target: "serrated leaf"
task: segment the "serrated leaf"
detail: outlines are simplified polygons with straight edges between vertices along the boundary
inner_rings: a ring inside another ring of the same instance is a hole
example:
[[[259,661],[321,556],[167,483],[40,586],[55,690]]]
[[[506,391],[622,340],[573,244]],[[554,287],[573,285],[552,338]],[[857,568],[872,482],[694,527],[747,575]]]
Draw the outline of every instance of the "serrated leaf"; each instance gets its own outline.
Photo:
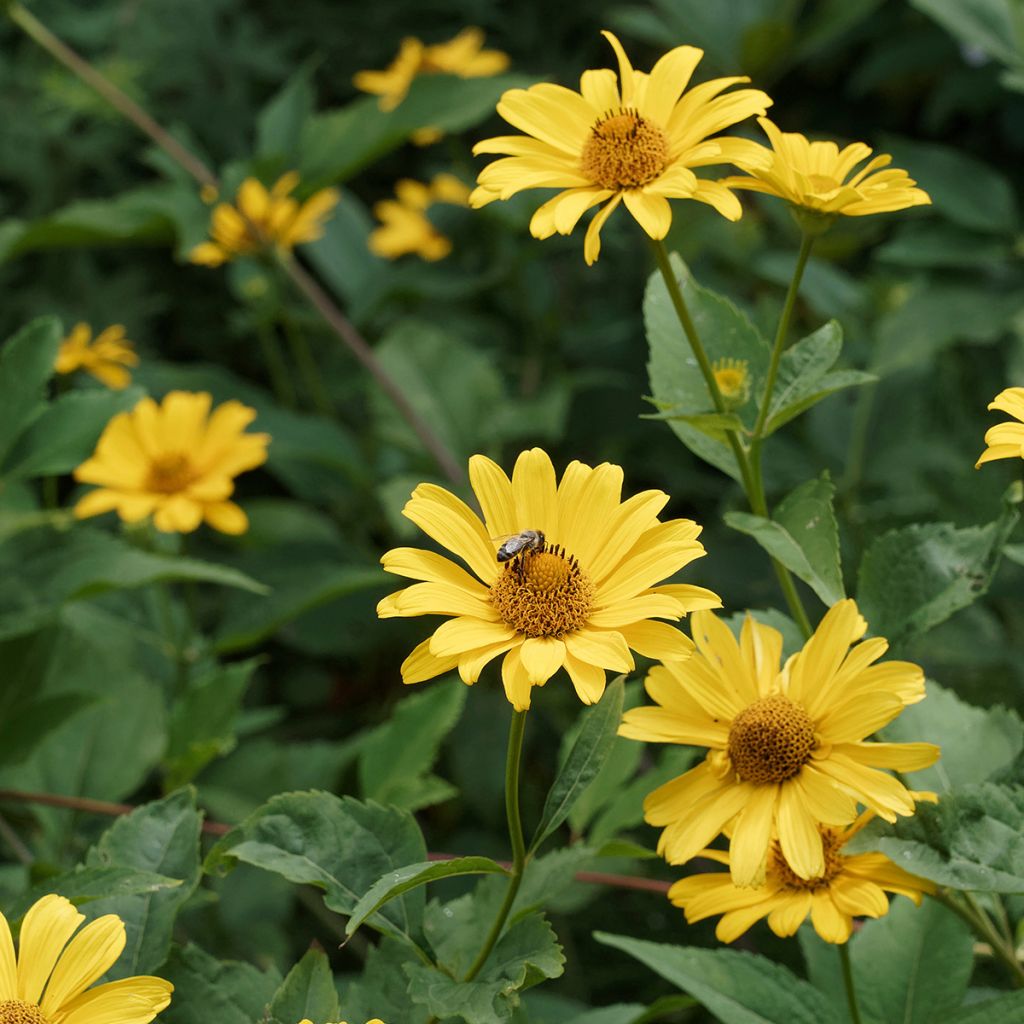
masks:
[[[5,462],[20,434],[45,408],[44,388],[54,372],[54,365],[62,338],[62,326],[57,318],[50,316],[36,319],[7,340],[0,349],[0,466]]]
[[[821,993],[783,967],[759,956],[731,950],[710,950],[664,944],[596,931],[593,936],[601,943],[627,953],[694,997],[724,1024],[839,1024],[839,1019],[831,1005]]]
[[[597,775],[611,751],[622,715],[624,696],[623,678],[619,677],[609,685],[599,703],[583,712],[584,723],[577,739],[561,767],[547,796],[541,818],[530,845],[530,852],[535,851],[565,820],[575,803]]]
[[[748,513],[727,512],[724,517],[729,526],[752,537],[770,554],[811,587],[828,608],[845,597],[840,564],[838,529],[832,507],[832,501],[835,489],[826,472],[821,478],[803,483],[778,505],[771,520]]]
[[[293,882],[315,885],[324,891],[324,901],[329,909],[350,916],[362,897],[384,874],[427,859],[423,837],[410,812],[317,791],[279,794],[258,809],[215,846],[206,860],[207,870],[224,870],[239,861],[276,873]],[[425,897],[418,888],[394,900],[367,919],[374,928],[408,939],[419,933]]]
[[[388,873],[372,885],[354,907],[345,929],[346,935],[351,936],[368,917],[389,901],[413,889],[439,879],[465,875],[498,873],[507,874],[507,870],[490,858],[478,856],[465,856],[438,862],[428,861],[410,865]]]
[[[339,1019],[340,1011],[338,995],[329,961],[321,949],[310,949],[292,969],[274,995],[269,1007],[270,1018],[282,1024],[295,1024],[308,1019],[314,1024],[326,1024]]]

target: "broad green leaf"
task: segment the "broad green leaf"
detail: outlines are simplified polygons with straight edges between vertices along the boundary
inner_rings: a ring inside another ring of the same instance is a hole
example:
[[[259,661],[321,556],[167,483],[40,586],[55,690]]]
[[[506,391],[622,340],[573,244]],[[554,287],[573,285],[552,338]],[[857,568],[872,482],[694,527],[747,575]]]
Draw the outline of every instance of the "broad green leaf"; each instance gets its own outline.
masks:
[[[1000,705],[989,708],[976,707],[961,700],[954,692],[928,680],[926,700],[908,707],[884,729],[883,738],[890,742],[911,742],[924,739],[941,746],[942,756],[936,764],[912,774],[913,788],[945,792],[969,784],[982,782],[1012,765],[1024,747],[1024,725],[1016,712]]]
[[[159,975],[174,984],[174,995],[168,1008],[161,1013],[160,1020],[165,1024],[207,1024],[214,1019],[220,1024],[250,1024],[263,1019],[267,1006],[281,982],[279,973],[272,967],[264,972],[249,964],[227,960],[219,960],[190,943],[182,949],[175,949]]]
[[[176,917],[182,906],[195,890],[201,876],[199,841],[202,815],[196,810],[194,790],[189,788],[180,790],[161,800],[142,805],[113,824],[87,855],[87,864],[91,867],[127,868],[152,872],[180,880],[182,885],[161,891],[96,900],[88,909],[91,917],[114,912],[125,922],[128,943],[110,974],[115,978],[154,973],[167,958]]]
[[[995,998],[972,1003],[945,1014],[939,1019],[939,1024],[1018,1024],[1024,1017],[1024,992],[1019,990]]]
[[[295,883],[312,884],[323,890],[326,907],[344,915],[352,914],[360,899],[380,878],[407,865],[427,860],[422,833],[409,812],[321,792],[279,794],[262,806],[214,847],[207,859],[207,870],[228,869],[238,860],[278,874]],[[425,895],[417,888],[390,902],[367,920],[374,928],[410,938],[420,931]]]
[[[759,956],[726,949],[710,950],[669,945],[600,932],[593,934],[599,942],[627,953],[694,997],[723,1024],[836,1024],[840,1022],[831,1004],[821,993],[783,967]]]
[[[987,782],[963,787],[944,795],[937,805],[918,803],[914,817],[900,819],[892,827],[880,821],[873,822],[854,840],[857,849],[878,849],[904,869],[942,885],[961,890],[1024,893],[1024,789]]]
[[[714,413],[709,391],[675,311],[661,273],[656,271],[648,280],[644,302],[644,315],[649,351],[648,372],[653,399],[659,408],[673,410],[670,428],[697,455],[737,480],[738,472],[731,450],[725,443],[679,417]],[[748,429],[752,429],[756,418],[756,401],[763,387],[770,351],[768,344],[745,315],[724,297],[697,284],[679,257],[673,253],[671,261],[694,323],[710,360],[729,358],[746,361],[750,384],[747,400],[732,411]]]
[[[461,984],[447,973],[419,964],[406,967],[411,998],[426,1007],[432,1015],[441,1019],[460,1018],[468,1024],[504,1024],[519,1003],[521,991],[543,980],[561,976],[565,957],[551,927],[541,915],[532,914],[515,922],[499,940],[476,980]]]
[[[622,1003],[587,1011],[570,1019],[566,1024],[634,1024],[643,1017],[645,1007],[641,1004],[628,1004]]]
[[[88,693],[64,693],[21,702],[6,706],[0,719],[0,766],[16,765],[24,761],[52,730],[56,729],[68,719],[97,699],[96,695]]]
[[[403,698],[387,721],[367,735],[361,744],[358,767],[361,794],[363,798],[415,810],[455,795],[455,788],[430,773],[444,739],[455,726],[462,712],[468,689],[459,679],[438,683],[426,690]]]
[[[45,388],[54,371],[54,365],[62,338],[62,325],[56,317],[42,317],[33,321],[10,338],[0,348],[0,466],[5,462],[19,436],[45,408]]]
[[[724,518],[728,525],[751,536],[770,554],[811,587],[828,608],[845,597],[840,564],[838,529],[832,507],[835,489],[826,472],[821,478],[804,483],[786,497],[776,508],[772,519],[741,512],[727,512]]]
[[[368,917],[389,901],[417,887],[442,878],[476,874],[507,873],[506,869],[488,857],[467,856],[441,861],[427,861],[410,865],[387,874],[372,885],[355,906],[345,928],[346,935],[351,936]]]
[[[888,240],[875,249],[875,257],[880,261],[905,267],[934,269],[941,268],[975,269],[984,265],[997,266],[1011,258],[1009,239],[968,230],[947,222],[935,221],[913,221],[900,225]]]
[[[299,68],[267,103],[259,113],[256,123],[256,153],[260,158],[281,157],[291,163],[296,157],[304,123],[314,113],[315,97],[312,81],[315,65],[310,62]]]
[[[97,388],[70,392],[53,401],[19,438],[7,459],[3,471],[4,478],[10,480],[68,473],[92,455],[97,441],[108,422],[118,413],[132,408],[142,396],[142,391],[137,388],[115,391]]]
[[[322,950],[314,948],[308,951],[289,973],[280,987],[274,995],[269,1007],[269,1018],[282,1024],[295,1024],[308,1019],[314,1024],[327,1024],[338,1020],[340,1013],[338,995],[329,961]]]
[[[912,5],[932,17],[963,44],[979,48],[992,57],[1009,66],[1024,66],[1024,42],[1021,38],[1018,17],[1013,0],[911,0]]]
[[[1010,488],[1000,518],[984,526],[959,529],[948,523],[917,524],[888,532],[875,540],[863,556],[858,575],[857,601],[873,632],[896,642],[927,631],[979,598],[987,591],[999,562],[1003,547],[1019,517],[1020,489]]]
[[[535,851],[565,820],[575,803],[597,775],[611,751],[621,719],[624,699],[624,680],[620,676],[609,685],[598,704],[583,712],[584,723],[579,735],[560,768],[546,799],[541,818],[530,845],[530,852]]]
[[[396,940],[384,937],[379,944],[369,946],[363,970],[359,976],[349,976],[341,990],[341,1018],[351,1024],[362,1024],[376,1016],[389,1024],[393,1021],[405,1024],[426,1024],[429,1014],[425,1008],[415,1004],[409,996],[406,970],[423,964],[410,947]]]

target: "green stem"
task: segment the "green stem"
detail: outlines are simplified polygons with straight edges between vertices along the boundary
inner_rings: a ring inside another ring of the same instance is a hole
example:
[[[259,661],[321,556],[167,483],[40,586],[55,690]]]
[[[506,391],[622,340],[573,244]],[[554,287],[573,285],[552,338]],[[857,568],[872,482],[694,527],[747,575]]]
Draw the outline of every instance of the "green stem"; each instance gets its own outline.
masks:
[[[278,402],[288,408],[294,408],[296,404],[295,390],[288,372],[287,365],[271,325],[263,321],[256,326],[266,371]]]
[[[513,857],[508,887],[502,904],[482,947],[462,982],[472,981],[484,966],[499,937],[511,910],[520,886],[527,857],[519,804],[519,782],[521,758],[527,711],[514,711],[510,727],[505,780],[505,796],[508,825]]]
[[[286,338],[294,361],[304,385],[317,411],[325,417],[334,418],[334,409],[330,396],[324,384],[323,379],[304,334],[290,319],[285,318],[283,324]]]
[[[842,943],[838,947],[848,1005],[853,1024],[863,1024],[857,1001],[848,943]]]
[[[711,364],[689,312],[683,294],[671,265],[667,249],[663,241],[653,239],[652,244],[658,265],[674,308],[696,358],[716,410],[720,414],[726,414],[728,409],[717,383]],[[726,435],[740,474],[741,482],[749,504],[754,514],[767,518],[769,514],[763,486],[758,474],[754,473],[748,453],[737,431],[727,430]],[[789,570],[775,558],[770,556],[779,584],[791,613],[806,636],[810,636],[813,630]]]
[[[1017,957],[1015,949],[1011,942],[1007,944],[989,918],[968,893],[961,893],[964,903],[960,902],[953,894],[945,890],[940,889],[930,895],[935,899],[960,917],[971,929],[980,940],[989,945],[994,956],[1002,962],[1007,969],[1012,983],[1017,988],[1024,987],[1024,968]]]

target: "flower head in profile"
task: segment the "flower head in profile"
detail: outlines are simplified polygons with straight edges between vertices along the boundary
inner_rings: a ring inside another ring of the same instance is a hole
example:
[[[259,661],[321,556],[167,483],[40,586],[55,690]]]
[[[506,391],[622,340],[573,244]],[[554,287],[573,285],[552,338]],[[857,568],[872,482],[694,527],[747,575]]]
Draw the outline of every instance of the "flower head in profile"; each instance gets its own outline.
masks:
[[[159,405],[150,397],[143,398],[132,410],[114,416],[103,431],[93,456],[75,469],[75,480],[99,486],[79,500],[73,512],[81,519],[114,510],[126,522],[138,522],[152,515],[156,529],[167,532],[191,533],[204,521],[215,529],[228,534],[241,534],[249,527],[245,512],[230,499],[234,489],[234,477],[265,462],[270,435],[244,432],[257,413],[238,401],[227,401],[211,413],[211,394],[171,391]]]
[[[255,178],[246,178],[237,191],[235,203],[220,203],[213,209],[210,228],[211,240],[197,245],[188,256],[193,263],[215,267],[240,256],[259,254],[271,249],[287,252],[297,245],[319,239],[323,234],[323,225],[339,200],[338,190],[331,188],[322,189],[302,202],[291,196],[301,180],[296,172],[287,172],[269,190]]]
[[[417,76],[427,74],[447,74],[465,78],[491,77],[505,71],[509,64],[509,57],[501,51],[483,49],[484,33],[477,27],[468,27],[446,43],[427,45],[416,37],[406,37],[401,42],[399,51],[390,66],[382,71],[367,70],[358,72],[352,80],[358,90],[379,96],[379,108],[384,111],[392,110],[400,104],[407,94],[412,82]]]
[[[569,235],[587,209],[604,204],[588,226],[584,247],[586,263],[593,264],[600,252],[600,232],[608,217],[622,202],[650,238],[663,239],[671,224],[670,198],[694,199],[708,204],[733,221],[743,212],[736,197],[721,183],[697,178],[692,168],[735,162],[756,145],[741,139],[712,136],[752,115],[764,113],[772,101],[764,92],[752,89],[725,90],[748,79],[740,77],[714,79],[686,90],[704,51],[691,46],[679,46],[662,57],[649,74],[634,70],[616,36],[604,31],[618,58],[619,75],[610,69],[588,70],[580,78],[580,93],[548,82],[506,92],[497,106],[498,113],[523,135],[502,136],[478,142],[473,153],[506,154],[482,170],[470,202],[475,208],[535,187],[563,189],[535,211],[529,228],[534,237],[544,239],[556,233]]]
[[[866,810],[851,827],[840,829],[820,826],[825,866],[821,876],[807,880],[794,873],[782,855],[777,842],[773,842],[768,855],[766,877],[758,887],[738,888],[728,872],[712,872],[692,875],[673,883],[668,895],[673,904],[684,909],[687,922],[691,924],[721,913],[715,935],[721,942],[733,942],[763,917],[776,936],[792,937],[809,914],[819,936],[826,942],[841,944],[849,940],[854,917],[882,917],[890,910],[886,892],[906,896],[919,906],[924,893],[935,892],[935,884],[904,871],[881,852],[850,854],[842,852],[845,845],[874,814]],[[702,850],[697,855],[729,865],[729,853],[716,850]]]
[[[22,922],[17,955],[7,920],[0,913],[0,1018],[7,1024],[147,1024],[169,1004],[174,985],[158,977],[136,976],[90,987],[114,965],[126,944],[125,924],[115,914],[103,915],[78,930],[86,919],[66,898],[53,894],[42,897],[28,910]]]
[[[374,207],[374,214],[382,224],[369,235],[368,244],[373,253],[388,259],[394,259],[406,254],[415,254],[428,261],[437,261],[448,255],[452,247],[451,241],[436,228],[427,216],[429,208],[438,203],[468,206],[469,189],[452,174],[438,174],[428,185],[411,179],[400,180],[395,187],[396,199],[378,202]]]
[[[645,819],[662,828],[658,851],[675,865],[688,861],[726,828],[731,829],[730,864],[733,881],[740,886],[764,884],[767,853],[773,837],[794,873],[805,880],[823,875],[827,854],[818,825],[844,826],[856,819],[859,802],[890,822],[914,812],[913,796],[899,780],[879,769],[910,771],[929,766],[939,757],[939,749],[930,743],[877,743],[864,740],[926,694],[921,668],[905,661],[877,662],[889,646],[883,638],[870,638],[849,649],[867,630],[854,601],[847,598],[831,608],[806,644],[780,668],[782,635],[747,616],[738,643],[727,625],[709,612],[697,612],[690,621],[697,652],[691,660],[655,666],[646,679],[646,690],[658,706],[632,709],[625,714],[620,734],[634,739],[709,747],[702,764],[651,792],[645,802]]]
[[[987,462],[1007,458],[1024,458],[1024,387],[1011,387],[1000,392],[988,406],[989,410],[998,410],[1012,416],[1017,422],[1003,422],[988,429],[984,438],[987,447],[975,464],[975,469]]]
[[[138,366],[139,358],[130,341],[126,339],[124,326],[120,324],[109,325],[93,339],[91,326],[80,321],[63,340],[53,368],[60,374],[70,374],[80,369],[86,371],[112,389],[119,390],[126,388],[131,383],[131,374],[128,368]]]
[[[721,606],[718,596],[701,587],[661,582],[706,552],[697,540],[701,527],[689,520],[658,521],[669,496],[653,489],[621,501],[622,469],[607,463],[594,467],[573,461],[558,482],[548,454],[536,448],[519,455],[511,479],[490,459],[478,454],[470,459],[470,481],[483,513],[483,520],[456,496],[433,484],[419,484],[402,513],[465,564],[469,571],[439,553],[409,548],[393,549],[381,559],[386,571],[421,581],[383,599],[377,607],[380,617],[438,615],[448,618],[412,652],[401,667],[404,683],[419,683],[456,668],[466,684],[473,684],[489,661],[503,655],[502,677],[507,698],[518,711],[530,707],[531,687],[543,685],[564,667],[581,701],[591,705],[605,692],[606,670],[625,673],[634,667],[631,651],[673,663],[689,658],[693,643],[670,623],[693,609]]]
[[[769,119],[762,117],[757,120],[771,141],[771,149],[759,145],[740,154],[734,162],[752,176],[734,176],[723,179],[722,184],[731,188],[751,190],[779,197],[798,207],[822,215],[861,216],[889,212],[931,203],[930,198],[904,170],[889,167],[892,157],[882,153],[868,160],[873,151],[865,143],[855,142],[841,149],[832,141],[811,141],[799,133],[783,133]]]

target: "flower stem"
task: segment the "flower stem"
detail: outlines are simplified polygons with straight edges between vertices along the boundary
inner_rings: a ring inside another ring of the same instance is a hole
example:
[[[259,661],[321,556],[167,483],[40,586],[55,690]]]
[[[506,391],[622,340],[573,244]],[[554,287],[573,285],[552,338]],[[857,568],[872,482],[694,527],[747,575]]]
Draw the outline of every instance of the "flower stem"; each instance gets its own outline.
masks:
[[[671,266],[667,249],[663,241],[653,239],[652,244],[658,265],[678,318],[698,363],[717,412],[724,415],[728,411],[697,329],[689,313],[684,296]],[[759,469],[755,475],[748,451],[736,430],[726,430],[726,436],[738,468],[743,488],[752,511],[757,515],[768,518],[769,512]],[[770,556],[779,584],[791,613],[805,635],[809,637],[813,630],[789,570],[774,557]]]
[[[332,401],[309,344],[303,332],[291,319],[284,317],[283,322],[284,331],[292,357],[297,367],[300,376],[317,412],[328,418],[334,418],[334,409]]]
[[[858,1006],[848,943],[841,943],[838,948],[844,983],[850,1015],[853,1024],[862,1024],[862,1020]]]
[[[508,825],[513,857],[510,877],[504,900],[480,951],[462,982],[472,981],[484,966],[488,957],[496,944],[511,910],[520,886],[527,859],[526,848],[522,826],[519,801],[519,782],[521,758],[527,711],[514,711],[510,727],[505,779],[505,796]]]
[[[263,320],[256,326],[264,363],[277,401],[286,408],[295,408],[296,403],[295,392],[278,340],[275,336],[273,326]]]

